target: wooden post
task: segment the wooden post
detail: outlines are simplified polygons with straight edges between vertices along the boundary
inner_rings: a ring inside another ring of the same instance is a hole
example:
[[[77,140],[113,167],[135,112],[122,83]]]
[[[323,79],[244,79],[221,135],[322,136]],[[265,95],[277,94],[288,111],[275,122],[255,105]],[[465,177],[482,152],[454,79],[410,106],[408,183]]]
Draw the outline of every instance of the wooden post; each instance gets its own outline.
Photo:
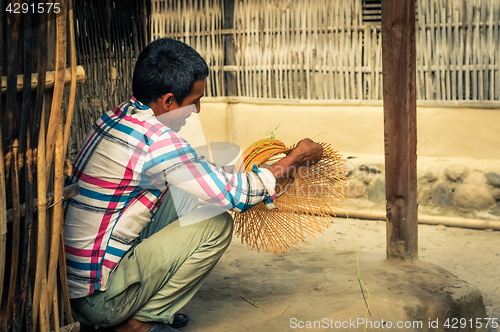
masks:
[[[225,53],[224,66],[236,66],[235,50],[236,46],[235,41],[233,34],[229,34],[224,37],[225,39],[224,48],[225,46]],[[224,0],[224,29],[234,29],[234,4],[235,0]],[[226,96],[237,96],[237,87],[236,72],[229,71],[224,73],[225,85],[227,88]]]
[[[415,13],[415,0],[382,0],[382,42],[384,125],[387,214],[387,259],[416,259],[418,255],[418,228],[416,154],[416,81]]]

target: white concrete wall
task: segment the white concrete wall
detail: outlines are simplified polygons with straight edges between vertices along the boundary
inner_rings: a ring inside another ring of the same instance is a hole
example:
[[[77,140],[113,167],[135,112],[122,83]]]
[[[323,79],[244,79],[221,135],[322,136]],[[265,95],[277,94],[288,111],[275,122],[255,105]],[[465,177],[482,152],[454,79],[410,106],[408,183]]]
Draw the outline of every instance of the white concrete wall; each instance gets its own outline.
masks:
[[[313,137],[323,132],[327,132],[314,140],[328,142],[343,155],[354,155],[361,154],[384,155],[383,109],[381,104],[371,106],[358,103],[305,102],[252,100],[240,98],[207,98],[202,104],[200,117],[205,135],[209,141],[228,141],[236,143],[243,149],[255,141],[265,137],[265,132],[273,129],[280,123],[279,129],[275,133],[277,138],[290,145],[305,137]],[[418,156],[433,157],[489,159],[500,159],[500,109],[419,106],[417,110]]]

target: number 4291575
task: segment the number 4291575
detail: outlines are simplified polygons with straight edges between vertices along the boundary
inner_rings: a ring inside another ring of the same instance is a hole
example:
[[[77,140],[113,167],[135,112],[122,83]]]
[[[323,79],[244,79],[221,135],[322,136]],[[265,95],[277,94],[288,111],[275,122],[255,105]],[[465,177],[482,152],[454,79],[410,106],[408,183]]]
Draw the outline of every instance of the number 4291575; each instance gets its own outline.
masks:
[[[41,13],[39,14],[45,13],[49,13],[53,12],[57,14],[61,11],[60,3],[52,3],[46,2],[48,3],[30,3],[32,4],[25,3],[19,4],[21,3],[9,3],[6,8],[6,12],[13,13]]]
[[[457,318],[448,318],[443,325],[449,329],[464,328],[468,327],[469,328],[479,328],[483,327],[487,328],[491,326],[493,328],[499,327],[498,318],[476,318],[474,321],[472,318],[468,320],[464,318],[459,319]]]

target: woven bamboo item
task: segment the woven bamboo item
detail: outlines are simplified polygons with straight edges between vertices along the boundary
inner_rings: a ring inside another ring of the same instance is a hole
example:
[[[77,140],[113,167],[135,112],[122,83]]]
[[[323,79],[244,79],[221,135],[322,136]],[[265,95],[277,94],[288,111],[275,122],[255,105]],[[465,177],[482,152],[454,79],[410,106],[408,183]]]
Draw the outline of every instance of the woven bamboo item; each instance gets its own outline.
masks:
[[[335,216],[335,211],[341,207],[345,183],[345,161],[329,144],[320,143],[323,147],[323,158],[316,164],[312,166],[299,168],[296,173],[294,182],[290,179],[282,188],[290,187],[277,198],[274,203],[277,209],[268,210],[263,202],[243,213],[234,213],[235,234],[251,249],[270,251],[277,254],[287,252],[288,248],[299,248],[301,242],[306,242],[310,236],[316,238],[317,232],[321,233],[331,225],[331,216]],[[283,142],[275,139],[267,138],[256,142],[246,149],[236,164],[235,172],[250,172],[253,165],[262,166],[278,161],[295,148],[293,147],[287,148]],[[278,190],[277,195],[281,194]]]

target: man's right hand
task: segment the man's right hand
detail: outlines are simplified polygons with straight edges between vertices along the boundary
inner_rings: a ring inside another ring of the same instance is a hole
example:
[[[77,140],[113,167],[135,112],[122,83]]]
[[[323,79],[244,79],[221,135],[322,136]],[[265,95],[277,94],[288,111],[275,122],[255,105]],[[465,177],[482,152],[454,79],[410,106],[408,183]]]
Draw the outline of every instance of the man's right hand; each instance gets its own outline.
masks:
[[[289,157],[293,157],[297,158],[299,165],[298,167],[306,166],[310,166],[317,163],[321,159],[323,155],[323,148],[320,144],[315,142],[308,138],[306,138],[299,141],[295,149],[290,152]]]
[[[315,164],[323,157],[323,147],[317,143],[308,138],[299,141],[299,142],[295,148],[285,157],[267,168],[275,176],[277,185],[280,185],[290,177],[296,173],[297,168],[302,167],[307,167]]]

